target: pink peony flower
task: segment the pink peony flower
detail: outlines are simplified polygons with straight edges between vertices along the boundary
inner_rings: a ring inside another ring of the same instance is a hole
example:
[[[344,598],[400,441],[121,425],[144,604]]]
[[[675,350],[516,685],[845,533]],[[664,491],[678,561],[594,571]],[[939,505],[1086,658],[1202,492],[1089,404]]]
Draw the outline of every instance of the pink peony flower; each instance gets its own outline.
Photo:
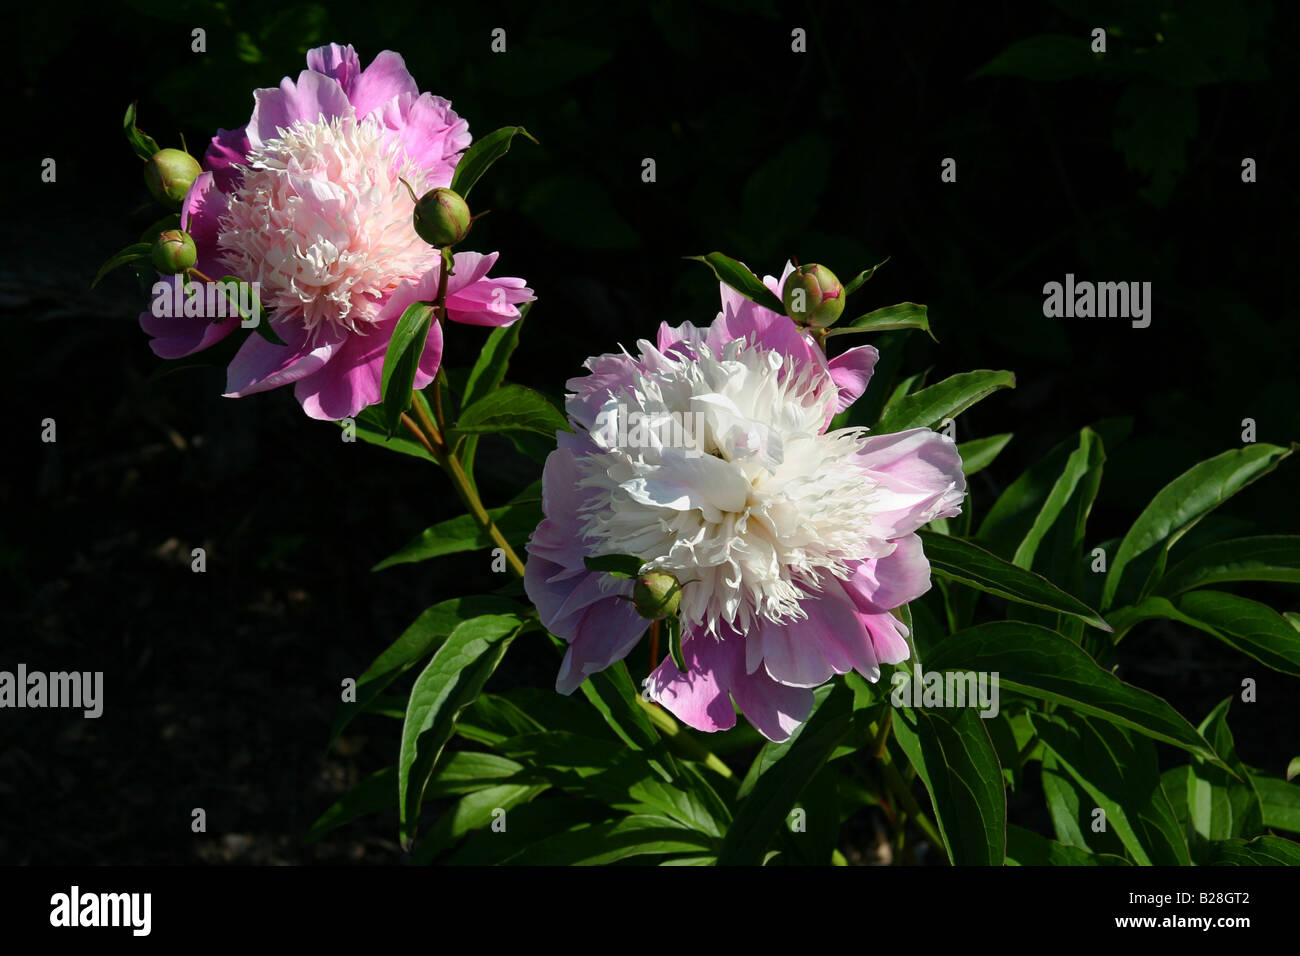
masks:
[[[722,288],[722,311],[709,328],[660,326],[657,343],[639,342],[639,355],[609,354],[587,360],[588,375],[568,381],[567,410],[575,431],[562,434],[544,469],[544,519],[529,541],[525,585],[548,630],[570,643],[556,685],[565,694],[630,651],[648,626],[628,600],[633,582],[585,568],[589,556],[624,554],[643,559],[642,571],[662,568],[680,580],[683,672],[667,657],[646,681],[649,696],[694,728],[711,731],[733,727],[736,707],[770,740],[783,741],[811,712],[814,686],[851,669],[876,682],[881,666],[909,658],[905,626],[889,612],[928,591],[931,573],[916,531],[928,521],[958,513],[966,489],[959,456],[951,439],[925,428],[875,436],[857,428],[828,431],[831,418],[862,395],[879,354],[871,346],[856,347],[829,361],[810,337],[787,318]],[[777,295],[791,268],[781,278],[764,280]]]
[[[449,184],[460,155],[472,141],[466,124],[444,99],[420,92],[398,53],[384,51],[363,71],[353,47],[334,44],[312,50],[296,82],[286,77],[277,88],[256,90],[252,118],[243,129],[217,132],[204,158],[205,171],[195,180],[182,207],[182,227],[192,234],[198,249],[197,270],[216,280],[229,273],[260,285],[260,299],[285,347],[250,334],[228,368],[227,396],[239,397],[292,383],[306,414],[318,419],[341,419],[379,401],[383,360],[394,326],[409,303],[436,298],[441,267],[440,253],[415,235],[412,198],[399,180],[404,179],[417,194]],[[447,318],[474,325],[508,325],[520,316],[517,305],[534,299],[522,278],[489,278],[497,254],[458,253],[447,284]],[[239,320],[202,317],[159,317],[147,311],[140,318],[156,355],[174,359],[207,348],[231,333]],[[414,384],[421,389],[435,376],[442,353],[442,329],[433,325]]]

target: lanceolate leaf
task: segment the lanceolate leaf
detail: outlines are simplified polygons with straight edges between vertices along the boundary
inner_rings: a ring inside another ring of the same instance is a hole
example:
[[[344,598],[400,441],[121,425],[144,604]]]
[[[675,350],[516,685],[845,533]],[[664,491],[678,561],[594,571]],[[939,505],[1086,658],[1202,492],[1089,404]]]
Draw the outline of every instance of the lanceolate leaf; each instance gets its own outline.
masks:
[[[1013,437],[1010,432],[957,444],[957,448],[962,460],[963,473],[968,477],[977,473],[990,465]]]
[[[719,252],[714,252],[707,255],[686,257],[690,260],[703,262],[710,268],[718,279],[752,301],[779,314],[785,315],[785,308],[780,299],[764,285],[760,278],[752,273],[741,263]]]
[[[941,641],[926,659],[926,669],[997,673],[998,687],[1063,705],[1084,714],[1094,715],[1217,762],[1217,758],[1208,742],[1162,698],[1129,684],[1097,665],[1085,651],[1063,636],[1045,628],[1023,622],[1005,621],[983,624],[957,633]]]
[[[993,744],[976,710],[968,707],[958,708],[900,710],[895,716],[895,736],[929,792],[946,849],[953,865],[1003,865],[1006,848],[1006,799],[1001,767]]]
[[[1071,615],[1100,630],[1111,631],[1110,626],[1093,610],[1039,575],[1016,566],[965,540],[931,532],[922,532],[925,553],[935,572],[980,590],[1023,604]]]
[[[444,746],[455,730],[455,722],[461,710],[477,696],[503,656],[510,642],[522,626],[522,620],[513,614],[479,616],[458,625],[438,649],[415,683],[409,699],[398,763],[398,786],[400,831],[404,844],[408,844],[414,833],[428,777]]]
[[[471,515],[461,515],[430,527],[398,551],[376,564],[372,570],[377,571],[401,564],[418,562],[442,556],[487,548],[493,545],[492,539]],[[524,541],[541,520],[540,499],[521,501],[487,511],[493,522],[512,544]]]
[[[411,406],[414,380],[433,321],[434,305],[424,302],[415,302],[405,309],[395,328],[384,358],[381,386],[383,417],[387,435],[391,437],[397,430],[402,416]]]
[[[133,102],[128,107],[123,118],[123,127],[128,143],[139,158],[146,161],[152,158],[159,150],[158,144],[152,137],[138,129],[136,125],[136,115],[137,105]]]
[[[518,385],[504,385],[489,393],[463,410],[455,427],[458,434],[475,434],[520,431],[535,432],[551,438],[557,431],[568,431],[569,426],[563,415],[540,393]]]
[[[1098,487],[1101,466],[1105,459],[1101,441],[1091,429],[1084,428],[1080,434],[1080,445],[1069,458],[1061,475],[1053,486],[1028,532],[1014,554],[1013,563],[1025,569],[1032,568],[1038,547],[1055,523],[1064,516],[1074,520],[1067,536],[1073,545],[1082,541],[1083,525]],[[1082,497],[1080,507],[1066,510],[1076,492]]]
[[[828,336],[850,333],[875,332],[903,329],[919,329],[924,331],[934,339],[928,320],[928,311],[925,305],[909,302],[905,302],[872,311],[849,322],[835,326],[827,332]]]
[[[466,151],[458,162],[450,187],[454,192],[467,199],[472,188],[492,164],[508,152],[516,135],[521,135],[534,143],[539,142],[521,126],[511,126],[498,129],[475,141]]]
[[[140,242],[127,247],[108,259],[99,269],[91,285],[92,290],[110,271],[131,262],[147,259],[151,256],[152,244],[147,242]]]
[[[532,303],[525,303],[520,307],[521,317],[510,325],[493,329],[467,379],[462,399],[462,406],[467,408],[500,386],[507,372],[510,358],[518,345],[524,318]]]
[[[1109,608],[1115,599],[1125,569],[1132,561],[1158,545],[1163,545],[1163,555],[1192,526],[1221,503],[1277,466],[1279,462],[1291,454],[1291,449],[1260,443],[1228,451],[1194,466],[1162,489],[1138,518],[1123,539],[1110,565],[1102,594],[1101,605],[1103,611]]]
[[[1011,372],[980,370],[956,375],[902,398],[883,413],[873,430],[877,434],[891,433],[917,427],[934,427],[947,418],[954,418],[963,411],[998,389],[1015,387],[1015,377]]]
[[[1271,581],[1300,583],[1300,535],[1271,535],[1221,541],[1194,552],[1165,573],[1153,590],[1154,595],[1170,597],[1202,586],[1235,581]]]

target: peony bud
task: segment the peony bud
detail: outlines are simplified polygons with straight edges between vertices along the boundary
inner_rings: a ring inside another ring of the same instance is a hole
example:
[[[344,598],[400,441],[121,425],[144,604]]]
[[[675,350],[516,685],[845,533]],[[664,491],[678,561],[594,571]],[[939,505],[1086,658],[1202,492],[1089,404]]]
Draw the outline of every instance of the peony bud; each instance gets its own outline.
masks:
[[[460,195],[448,188],[440,187],[429,191],[417,201],[414,216],[414,226],[417,233],[424,241],[435,247],[444,248],[455,245],[465,238],[472,222],[468,206]]]
[[[147,186],[156,201],[168,208],[175,210],[179,209],[192,183],[201,174],[201,167],[194,157],[181,150],[168,148],[158,151],[145,164],[144,175]]]
[[[638,577],[634,586],[632,601],[639,615],[648,620],[658,620],[676,615],[680,604],[682,588],[675,576],[665,571],[651,570]]]
[[[160,233],[151,251],[151,257],[154,267],[163,274],[180,274],[193,267],[197,259],[197,250],[193,240],[187,233],[177,228]]]
[[[787,278],[783,290],[782,298],[788,315],[798,323],[815,328],[826,328],[834,324],[842,314],[846,297],[842,285],[834,274],[824,266],[815,264],[800,267]]]

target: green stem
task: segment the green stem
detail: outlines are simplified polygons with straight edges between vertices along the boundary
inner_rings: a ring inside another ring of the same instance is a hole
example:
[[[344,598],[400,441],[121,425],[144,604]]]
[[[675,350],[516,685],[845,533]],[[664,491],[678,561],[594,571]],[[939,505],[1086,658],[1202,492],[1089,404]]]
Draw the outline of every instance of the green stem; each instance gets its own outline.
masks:
[[[727,764],[692,737],[682,730],[679,724],[663,709],[647,702],[638,694],[634,700],[645,710],[650,719],[683,755],[701,762],[707,767],[728,780],[734,779],[734,774]]]

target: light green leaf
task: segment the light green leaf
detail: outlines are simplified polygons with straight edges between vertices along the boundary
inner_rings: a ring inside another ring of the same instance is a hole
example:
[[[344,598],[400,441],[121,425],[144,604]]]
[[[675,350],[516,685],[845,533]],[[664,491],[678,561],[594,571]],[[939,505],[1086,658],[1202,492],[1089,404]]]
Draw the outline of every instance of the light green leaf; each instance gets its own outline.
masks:
[[[569,426],[563,415],[540,393],[522,386],[510,384],[499,387],[463,410],[455,428],[457,434],[476,434],[521,431],[534,432],[551,438],[558,431],[570,431]]]
[[[508,152],[516,135],[521,135],[535,144],[539,142],[520,125],[501,128],[475,140],[458,161],[450,188],[467,200],[471,190],[491,165]]]
[[[937,343],[929,324],[927,306],[910,302],[904,302],[875,310],[845,323],[836,325],[827,331],[827,337],[851,333],[864,333],[906,329],[919,329],[925,331]]]
[[[955,375],[903,398],[885,412],[872,430],[873,434],[893,433],[917,427],[933,427],[948,418],[952,418],[1000,388],[1015,388],[1015,376],[1009,371],[979,370]]]
[[[752,301],[781,315],[785,315],[785,308],[780,299],[764,285],[760,278],[751,272],[741,263],[719,252],[714,252],[707,255],[685,257],[693,261],[698,261],[707,265],[719,280]]]
[[[1004,433],[958,444],[957,449],[962,461],[963,473],[968,477],[977,473],[990,465],[1013,437],[1013,433]]]

